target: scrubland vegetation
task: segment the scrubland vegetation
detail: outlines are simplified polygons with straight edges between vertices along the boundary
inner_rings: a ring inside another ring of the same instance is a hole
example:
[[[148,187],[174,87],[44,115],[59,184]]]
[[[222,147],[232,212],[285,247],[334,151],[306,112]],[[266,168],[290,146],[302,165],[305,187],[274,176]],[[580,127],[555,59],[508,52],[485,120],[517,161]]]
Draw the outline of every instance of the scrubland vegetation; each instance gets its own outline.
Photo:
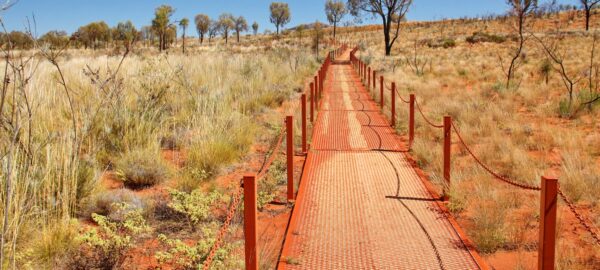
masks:
[[[166,6],[158,7],[152,25],[138,30],[128,21],[111,28],[103,22],[90,23],[71,35],[55,30],[37,39],[21,31],[1,35],[4,79],[0,104],[0,178],[2,211],[1,268],[24,269],[98,269],[160,267],[168,269],[194,269],[206,259],[231,199],[229,193],[239,183],[226,175],[266,156],[281,127],[283,115],[314,73],[335,32],[338,41],[359,45],[359,57],[387,78],[396,82],[404,99],[413,92],[426,115],[440,124],[443,115],[451,115],[465,140],[484,163],[503,176],[537,186],[541,175],[558,175],[562,189],[596,228],[600,226],[600,122],[600,70],[597,25],[592,16],[589,32],[585,13],[568,7],[522,10],[524,31],[518,32],[518,12],[503,16],[430,22],[404,22],[412,1],[399,1],[398,16],[385,15],[384,26],[344,27],[338,25],[347,14],[360,16],[369,10],[369,1],[327,1],[325,7],[332,29],[318,22],[283,30],[290,19],[290,8],[282,2],[270,5],[271,21],[276,27],[276,34],[258,35],[259,25],[252,23],[253,36],[242,35],[249,29],[245,17],[223,14],[215,20],[200,13],[192,22],[200,38],[186,38],[187,19],[172,23],[173,10]],[[498,269],[528,269],[535,265],[539,195],[535,192],[518,190],[495,180],[475,163],[454,137],[452,181],[448,206],[490,264]],[[559,213],[559,269],[591,269],[600,267],[600,251],[562,202]],[[416,138],[411,153],[441,190],[444,184],[442,173],[442,131],[429,127],[417,114]],[[215,269],[239,268],[244,266],[239,212],[212,264]],[[277,197],[286,181],[284,162],[277,159],[265,180],[259,183],[258,209],[262,210]],[[408,107],[398,102],[399,134],[406,134]],[[276,261],[277,246],[261,254]],[[235,32],[237,43],[227,39]],[[264,268],[274,267],[263,260]]]
[[[17,60],[9,62],[2,122],[2,151],[3,155],[2,186],[11,186],[2,193],[2,203],[9,208],[5,235],[5,266],[22,265],[33,268],[102,268],[126,265],[131,248],[153,239],[165,244],[158,261],[191,266],[202,261],[221,219],[215,212],[225,206],[229,198],[224,195],[229,186],[216,186],[213,181],[226,166],[243,158],[257,140],[270,140],[279,129],[283,115],[276,109],[304,87],[304,81],[316,68],[317,63],[309,51],[277,41],[266,41],[268,48],[259,45],[252,47],[195,47],[188,49],[188,54],[160,54],[146,50],[124,56],[107,56],[105,51],[94,52],[75,50],[56,51],[46,48],[24,52],[9,52]],[[232,241],[219,252],[220,268],[227,268],[240,262],[227,251],[238,245]],[[194,239],[203,239],[188,250],[181,247]]]
[[[407,23],[402,29],[405,38],[392,51],[392,57],[385,57],[379,28],[357,33],[350,39],[360,44],[360,58],[384,75],[386,79],[395,81],[404,100],[411,93],[415,94],[427,117],[440,125],[444,115],[452,116],[465,141],[484,163],[501,175],[520,182],[539,186],[541,175],[554,175],[559,177],[561,188],[596,228],[600,225],[600,206],[597,195],[600,190],[600,128],[598,60],[598,33],[592,30],[585,32],[584,18],[580,12],[565,12],[558,14],[528,15],[523,49],[518,55],[514,76],[507,87],[507,64],[520,45],[513,17],[481,20],[450,20],[428,23]],[[481,252],[485,254],[492,266],[502,269],[530,269],[537,261],[529,259],[537,250],[537,218],[539,214],[539,192],[523,191],[498,181],[476,164],[453,134],[453,164],[449,206]],[[582,228],[563,202],[559,202],[559,219],[558,266],[562,269],[590,269],[599,267],[600,250],[588,233]],[[416,135],[412,153],[419,164],[442,189],[444,184],[442,158],[443,132],[426,124],[417,112]],[[400,101],[399,118],[401,122],[398,128],[401,135],[407,133],[408,106]]]

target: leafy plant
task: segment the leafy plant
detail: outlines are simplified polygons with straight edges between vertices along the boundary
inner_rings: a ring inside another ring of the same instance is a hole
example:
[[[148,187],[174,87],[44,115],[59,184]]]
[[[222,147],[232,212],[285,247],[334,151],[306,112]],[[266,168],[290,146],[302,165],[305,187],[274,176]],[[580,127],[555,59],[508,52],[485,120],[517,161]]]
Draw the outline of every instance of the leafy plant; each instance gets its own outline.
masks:
[[[196,231],[196,226],[202,222],[208,222],[211,218],[211,209],[213,209],[215,203],[219,201],[221,197],[220,193],[216,191],[207,194],[201,190],[195,190],[190,193],[182,192],[171,188],[170,193],[172,201],[167,205],[177,212],[185,215],[187,223],[192,231]]]
[[[140,209],[131,209],[131,206],[125,203],[118,203],[113,206],[123,212],[123,219],[119,221],[113,221],[108,217],[96,214],[92,214],[92,218],[98,226],[97,228],[91,228],[76,238],[82,244],[77,253],[72,256],[68,266],[73,269],[113,269],[120,266],[124,262],[126,252],[133,244],[133,239],[137,236],[150,230]]]
[[[204,237],[193,244],[188,241],[184,241],[177,239],[169,239],[166,235],[162,234],[158,235],[158,240],[162,243],[167,246],[167,250],[162,252],[157,252],[155,256],[161,265],[168,265],[177,269],[198,269],[205,260],[214,244],[215,240],[213,228],[205,227],[202,231]],[[236,245],[229,242],[223,242],[221,247],[216,252],[210,269],[236,269],[242,267],[242,263],[233,255],[233,251]]]
[[[121,212],[119,205],[121,203],[126,203],[130,209],[139,209],[143,211],[145,205],[141,198],[129,189],[119,189],[115,190],[103,191],[93,195],[85,200],[82,204],[83,204],[81,215],[86,218],[92,218],[93,214],[96,214],[109,217],[114,220],[119,218],[115,215]]]

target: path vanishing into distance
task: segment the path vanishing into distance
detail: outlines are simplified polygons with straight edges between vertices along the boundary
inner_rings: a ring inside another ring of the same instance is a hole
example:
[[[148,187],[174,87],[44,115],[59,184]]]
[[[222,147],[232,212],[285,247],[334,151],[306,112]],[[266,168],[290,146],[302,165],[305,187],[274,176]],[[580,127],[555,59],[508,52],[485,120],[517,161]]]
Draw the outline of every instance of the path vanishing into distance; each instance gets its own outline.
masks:
[[[466,244],[461,231],[442,205],[438,196],[427,188],[426,182],[410,164],[405,153],[407,148],[375,103],[350,63],[348,50],[329,68],[324,85],[324,94],[314,129],[312,141],[301,181],[298,195],[278,266],[279,269],[486,269],[478,255]]]

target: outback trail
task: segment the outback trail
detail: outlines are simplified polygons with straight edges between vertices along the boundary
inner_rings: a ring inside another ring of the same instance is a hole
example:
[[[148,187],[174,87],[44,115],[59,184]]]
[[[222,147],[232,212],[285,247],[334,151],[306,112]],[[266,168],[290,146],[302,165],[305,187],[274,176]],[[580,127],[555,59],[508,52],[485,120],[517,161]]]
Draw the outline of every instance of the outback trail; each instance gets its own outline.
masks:
[[[476,269],[485,268],[477,264],[476,254],[471,254],[457,232],[423,182],[405,156],[406,148],[372,99],[348,60],[349,49],[329,69],[324,88],[323,98],[315,125],[313,138],[295,207],[282,252],[279,269]]]

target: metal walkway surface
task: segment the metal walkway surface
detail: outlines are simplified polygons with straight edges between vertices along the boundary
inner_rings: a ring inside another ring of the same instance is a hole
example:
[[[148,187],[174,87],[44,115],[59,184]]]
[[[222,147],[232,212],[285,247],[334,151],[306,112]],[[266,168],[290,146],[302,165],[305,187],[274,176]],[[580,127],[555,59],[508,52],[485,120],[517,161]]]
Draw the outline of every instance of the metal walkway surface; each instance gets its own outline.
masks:
[[[458,233],[407,159],[403,152],[406,148],[360,81],[359,77],[349,64],[332,64],[326,79],[324,94],[315,124],[313,139],[302,178],[298,195],[284,244],[278,269],[480,269],[474,254],[469,252]],[[342,57],[348,58],[348,51]]]

